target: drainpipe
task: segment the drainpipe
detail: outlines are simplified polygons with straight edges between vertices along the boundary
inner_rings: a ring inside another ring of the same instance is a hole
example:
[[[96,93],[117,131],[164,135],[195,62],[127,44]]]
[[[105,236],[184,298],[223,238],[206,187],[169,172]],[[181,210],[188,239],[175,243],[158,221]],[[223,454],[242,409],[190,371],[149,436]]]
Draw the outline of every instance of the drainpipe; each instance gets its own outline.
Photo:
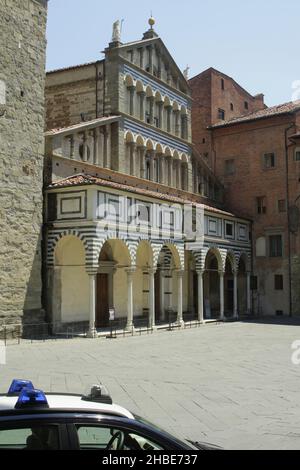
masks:
[[[285,131],[285,148],[286,170],[286,190],[287,208],[287,212],[288,234],[288,259],[289,267],[288,265],[289,277],[289,316],[291,317],[293,316],[292,295],[292,268],[291,263],[292,265],[291,256],[291,238],[290,223],[289,198],[290,194],[289,187],[289,163],[288,159],[289,157],[288,152],[289,148],[287,140],[287,135],[288,131],[295,127],[295,123],[286,128]]]

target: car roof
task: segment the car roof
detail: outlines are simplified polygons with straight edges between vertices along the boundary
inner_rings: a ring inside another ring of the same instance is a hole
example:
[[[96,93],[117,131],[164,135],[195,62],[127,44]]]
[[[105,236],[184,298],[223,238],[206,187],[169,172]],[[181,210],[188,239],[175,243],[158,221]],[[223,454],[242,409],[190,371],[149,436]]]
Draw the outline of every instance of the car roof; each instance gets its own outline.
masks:
[[[115,404],[109,404],[84,400],[81,395],[63,394],[59,394],[45,393],[49,407],[48,410],[67,411],[78,411],[95,412],[115,415],[131,419],[135,419],[132,413],[120,406]],[[0,395],[0,412],[11,411],[15,409],[15,406],[18,400],[18,396]],[[27,414],[32,410],[36,410],[36,407],[27,407],[23,410]]]

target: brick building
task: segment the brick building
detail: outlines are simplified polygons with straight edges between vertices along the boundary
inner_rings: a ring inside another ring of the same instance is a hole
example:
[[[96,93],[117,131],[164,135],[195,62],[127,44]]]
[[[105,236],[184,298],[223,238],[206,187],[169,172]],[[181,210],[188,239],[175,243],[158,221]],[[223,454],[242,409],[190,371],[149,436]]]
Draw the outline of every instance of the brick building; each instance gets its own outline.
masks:
[[[213,68],[210,68],[189,80],[189,84],[192,92],[193,102],[192,112],[193,132],[193,141],[198,151],[206,160],[210,167],[214,169],[214,163],[212,153],[212,148],[211,133],[208,129],[208,127],[224,120],[227,120],[254,112],[265,108],[264,99],[264,95],[260,94],[253,96],[240,86],[235,80]]]
[[[212,68],[190,81],[194,101],[193,118],[193,138],[200,153],[207,155],[209,165],[224,185],[226,205],[229,209],[250,218],[253,222],[253,309],[256,314],[300,314],[299,280],[300,282],[299,257],[300,250],[299,241],[299,164],[300,154],[299,149],[300,102],[289,103],[269,108],[264,105],[262,95],[252,97],[231,79]]]
[[[43,174],[44,152],[44,99],[46,32],[47,1],[43,0],[0,0],[0,15],[1,19],[0,38],[1,49],[0,60],[0,230],[0,324],[40,322],[44,317],[41,304],[42,281],[41,276],[41,237],[43,218]]]

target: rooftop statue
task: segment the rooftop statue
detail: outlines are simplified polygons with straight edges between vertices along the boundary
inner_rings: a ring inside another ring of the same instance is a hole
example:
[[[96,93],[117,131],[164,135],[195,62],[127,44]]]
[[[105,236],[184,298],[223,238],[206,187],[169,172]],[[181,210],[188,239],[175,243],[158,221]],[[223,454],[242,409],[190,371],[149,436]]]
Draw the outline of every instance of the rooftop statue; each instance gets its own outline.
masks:
[[[112,42],[120,42],[121,40],[121,29],[120,22],[118,19],[113,25],[113,29]]]

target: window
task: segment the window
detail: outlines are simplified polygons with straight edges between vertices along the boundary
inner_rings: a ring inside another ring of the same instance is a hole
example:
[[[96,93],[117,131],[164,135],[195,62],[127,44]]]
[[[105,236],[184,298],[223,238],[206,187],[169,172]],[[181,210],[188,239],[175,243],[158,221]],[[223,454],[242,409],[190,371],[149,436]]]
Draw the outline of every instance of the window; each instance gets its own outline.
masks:
[[[25,449],[26,450],[59,450],[59,435],[57,426],[47,426],[43,425],[35,426],[32,422],[31,427],[22,428],[0,429],[0,450],[6,449],[15,450]]]
[[[234,238],[234,224],[233,222],[225,221],[225,237],[228,238]]]
[[[283,200],[278,200],[278,210],[281,214],[282,213],[286,212],[287,208],[286,210],[286,201],[285,199]]]
[[[224,90],[225,90],[225,84],[224,79],[221,79],[221,89]]]
[[[267,210],[266,205],[266,197],[264,196],[262,197],[260,197],[256,198],[257,212],[259,214],[266,214]]]
[[[225,175],[227,175],[227,176],[235,174],[235,161],[234,159],[230,159],[225,161]]]
[[[295,152],[295,159],[296,161],[300,161],[300,149],[296,149]]]
[[[270,257],[274,258],[275,257],[282,257],[283,253],[282,240],[282,236],[280,235],[273,235],[269,237],[269,247]]]
[[[275,290],[283,290],[283,275],[276,275],[274,276]]]
[[[245,109],[248,110],[249,108],[248,102],[246,101],[245,100],[244,105]]]
[[[206,139],[204,137],[202,140],[203,145],[204,144],[206,143]]]
[[[150,439],[140,434],[135,432],[135,430],[123,429],[116,429],[115,427],[89,426],[77,426],[78,439],[81,450],[145,450],[150,451],[163,450],[164,447],[154,442]]]
[[[223,120],[225,120],[225,111],[222,109],[218,109],[218,119]]]
[[[232,102],[230,105],[231,111],[235,110],[234,109],[234,106]]]
[[[275,154],[273,153],[266,153],[268,154],[264,154],[264,167],[267,169],[274,168],[275,166]]]

